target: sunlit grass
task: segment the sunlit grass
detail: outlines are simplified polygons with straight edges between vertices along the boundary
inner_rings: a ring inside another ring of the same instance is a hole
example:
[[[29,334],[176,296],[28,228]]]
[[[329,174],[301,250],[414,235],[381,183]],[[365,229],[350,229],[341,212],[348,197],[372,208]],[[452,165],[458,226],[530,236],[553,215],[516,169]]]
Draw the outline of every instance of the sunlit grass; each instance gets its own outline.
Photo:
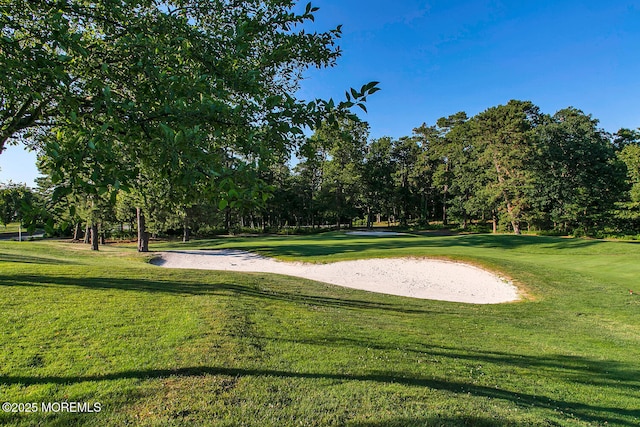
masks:
[[[87,414],[0,414],[0,422],[12,425],[328,425],[377,426],[438,425],[535,426],[637,425],[640,421],[639,325],[640,296],[628,294],[640,276],[640,245],[589,240],[485,235],[440,237],[410,236],[376,238],[330,234],[320,236],[216,239],[185,244],[152,242],[151,250],[186,248],[241,248],[280,258],[322,262],[344,259],[395,256],[436,256],[467,260],[508,274],[531,295],[520,303],[476,305],[410,299],[341,288],[301,279],[272,275],[160,269],[145,262],[150,256],[138,255],[132,245],[106,245],[96,254],[85,245],[62,242],[0,242],[0,400],[14,402],[84,401],[102,403],[102,412]]]
[[[12,223],[4,224],[0,224],[0,233],[18,233],[20,230],[20,223],[16,222],[10,222]],[[22,226],[22,231],[26,233],[26,229]]]

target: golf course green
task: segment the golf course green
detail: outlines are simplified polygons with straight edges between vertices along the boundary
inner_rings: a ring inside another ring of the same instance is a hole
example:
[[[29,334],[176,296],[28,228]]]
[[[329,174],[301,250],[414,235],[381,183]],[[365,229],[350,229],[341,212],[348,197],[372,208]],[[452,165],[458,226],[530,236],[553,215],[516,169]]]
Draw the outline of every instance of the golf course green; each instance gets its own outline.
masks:
[[[272,274],[163,269],[148,263],[154,255],[137,253],[133,244],[107,244],[95,253],[86,245],[66,241],[0,242],[0,424],[14,426],[138,426],[246,425],[255,426],[640,426],[640,295],[640,243],[550,237],[477,234],[445,236],[418,233],[394,236],[356,236],[335,232],[309,236],[231,237],[185,243],[151,242],[151,251],[190,249],[241,249],[280,259],[323,263],[344,260],[391,257],[434,257],[468,262],[510,278],[524,296],[517,302],[483,305],[414,299],[349,289],[298,278]]]

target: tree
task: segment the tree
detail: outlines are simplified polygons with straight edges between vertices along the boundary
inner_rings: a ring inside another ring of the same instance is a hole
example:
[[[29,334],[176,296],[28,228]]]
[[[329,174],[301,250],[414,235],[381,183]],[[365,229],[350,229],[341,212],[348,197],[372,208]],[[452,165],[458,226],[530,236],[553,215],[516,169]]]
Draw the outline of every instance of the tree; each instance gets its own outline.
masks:
[[[491,180],[486,189],[486,197],[490,200],[502,200],[498,208],[510,224],[515,234],[521,234],[521,225],[530,206],[530,194],[533,183],[531,169],[528,167],[533,157],[536,137],[535,128],[540,124],[541,116],[538,108],[529,101],[523,101],[511,100],[505,105],[490,108],[472,118],[475,136],[473,142],[479,151],[479,160],[484,169],[489,175]]]
[[[392,154],[393,140],[389,137],[382,137],[371,141],[367,147],[363,168],[363,197],[367,212],[367,225],[371,227],[373,221],[371,217],[372,214],[384,215],[388,217],[392,213],[393,197],[395,188],[393,179],[394,169]]]
[[[293,186],[297,191],[301,200],[301,204],[309,225],[313,227],[320,224],[320,215],[321,208],[318,200],[323,181],[323,165],[326,160],[324,151],[320,151],[312,144],[308,142],[301,147],[299,151],[298,156],[301,161],[293,168]]]
[[[488,186],[489,178],[479,159],[480,153],[479,148],[474,142],[473,127],[465,112],[460,112],[446,118],[439,119],[437,123],[443,134],[443,139],[446,149],[446,164],[450,177],[450,183],[448,187],[448,209],[449,214],[460,222],[461,228],[466,228],[473,215],[477,218],[484,217],[487,212],[491,214],[496,210],[495,201],[488,197],[485,190]]]
[[[9,223],[18,221],[22,223],[23,218],[31,205],[33,204],[34,196],[31,190],[23,184],[16,184],[10,181],[9,183],[0,185],[0,221],[5,226]]]
[[[52,86],[67,78],[70,96],[54,96],[50,101],[58,113],[52,120],[54,139],[49,132],[41,141],[54,184],[65,186],[79,186],[102,195],[121,190],[135,189],[139,192],[153,185],[142,182],[143,178],[160,174],[173,190],[190,188],[189,182],[224,182],[215,178],[227,174],[225,159],[251,167],[290,152],[304,127],[317,127],[322,122],[352,116],[348,109],[355,106],[363,108],[366,97],[378,90],[374,82],[347,93],[345,101],[299,100],[294,95],[302,74],[308,67],[331,67],[341,53],[335,44],[340,35],[340,28],[321,33],[307,33],[298,26],[312,19],[317,9],[309,4],[302,14],[291,13],[294,1],[280,0],[155,1],[113,0],[92,4],[76,0],[57,2],[36,1],[37,13],[31,22],[10,8],[7,16],[20,16],[19,23],[32,32],[51,21],[60,20],[64,31],[73,35],[73,49],[67,49],[54,38],[47,50],[65,57]],[[26,59],[31,68],[41,69],[51,65],[51,60],[30,61],[25,50],[16,49],[16,63]],[[19,30],[6,31],[10,46],[24,46]],[[41,88],[27,89],[27,96],[36,95]],[[225,189],[211,189],[215,193],[223,194]],[[237,188],[242,191],[252,192],[252,188]],[[146,244],[141,241],[140,250],[146,250]]]
[[[459,112],[452,115],[438,119],[436,126],[428,126],[424,124],[418,128],[414,129],[414,134],[420,139],[423,149],[423,168],[425,172],[425,182],[429,182],[429,193],[434,197],[432,204],[442,206],[442,223],[447,226],[450,213],[449,208],[453,206],[456,213],[462,218],[463,226],[466,226],[466,207],[472,190],[467,186],[469,180],[464,167],[469,161],[470,156],[474,153],[469,133],[468,118],[466,112]],[[436,193],[431,194],[431,190],[440,189],[441,200],[435,200]]]
[[[636,138],[628,143],[623,145],[623,147],[617,154],[618,158],[624,163],[626,171],[626,176],[627,190],[625,196],[617,204],[616,216],[630,229],[637,233],[640,228],[640,138]]]
[[[615,148],[606,133],[598,128],[598,121],[577,109],[571,107],[561,110],[546,120],[544,125],[538,128],[539,139],[536,157],[531,164],[537,169],[535,178],[537,198],[542,201],[539,205],[542,212],[547,212],[551,222],[562,227],[565,232],[580,228],[584,232],[595,226],[609,221],[607,217],[615,202],[620,199],[623,186],[624,172],[622,166],[616,157]]]
[[[6,226],[9,222],[19,222],[20,234],[22,231],[22,227],[26,226],[27,230],[32,234],[36,227],[48,218],[43,215],[42,202],[38,194],[34,192],[24,184],[17,184],[11,182],[4,184],[0,184],[0,223]]]
[[[0,89],[0,154],[4,149],[5,145],[11,138],[20,137],[25,132],[47,124],[51,118],[57,114],[56,106],[61,103],[76,104],[81,100],[81,83],[76,79],[77,74],[72,71],[78,63],[92,66],[80,60],[87,53],[83,46],[91,43],[89,34],[83,35],[80,28],[79,15],[74,17],[76,21],[68,14],[62,13],[63,2],[46,1],[2,0],[0,4]]]
[[[613,143],[614,147],[618,150],[621,150],[625,147],[629,145],[640,145],[640,129],[633,130],[625,128],[620,128],[614,136]]]
[[[362,168],[364,153],[369,131],[367,123],[349,118],[343,118],[333,124],[325,123],[319,127],[308,141],[306,150],[313,162],[321,160],[322,178],[319,197],[323,200],[327,210],[332,210],[338,229],[344,219],[350,222],[357,214],[362,201],[361,197],[362,181]]]
[[[401,225],[407,225],[410,217],[415,213],[417,191],[415,187],[415,181],[411,179],[415,170],[421,150],[416,138],[408,137],[401,137],[393,143],[391,154],[391,158],[395,169],[393,175],[395,183],[395,203],[397,207]]]

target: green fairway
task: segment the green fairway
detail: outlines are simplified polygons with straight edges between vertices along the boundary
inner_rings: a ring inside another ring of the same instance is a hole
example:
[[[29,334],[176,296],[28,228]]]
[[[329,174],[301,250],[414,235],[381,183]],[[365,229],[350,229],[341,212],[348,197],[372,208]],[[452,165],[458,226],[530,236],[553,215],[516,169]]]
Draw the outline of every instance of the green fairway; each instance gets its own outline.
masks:
[[[20,230],[20,224],[16,222],[12,222],[4,225],[0,224],[0,234],[3,233],[18,233]],[[22,227],[22,231],[26,235],[27,233],[26,228]]]
[[[37,413],[0,412],[0,425],[102,425],[349,426],[634,426],[640,424],[640,296],[628,292],[640,286],[640,244],[545,237],[493,235],[367,237],[332,233],[314,236],[225,238],[187,243],[152,243],[151,250],[239,248],[283,259],[316,262],[378,257],[423,256],[465,260],[510,277],[526,295],[521,302],[495,305],[477,305],[412,299],[341,288],[302,279],[259,273],[247,274],[158,268],[147,263],[150,256],[139,255],[133,245],[106,245],[96,254],[85,245],[56,241],[0,243],[0,403],[37,404]],[[99,403],[100,411],[89,413],[42,411],[42,404],[53,402]]]

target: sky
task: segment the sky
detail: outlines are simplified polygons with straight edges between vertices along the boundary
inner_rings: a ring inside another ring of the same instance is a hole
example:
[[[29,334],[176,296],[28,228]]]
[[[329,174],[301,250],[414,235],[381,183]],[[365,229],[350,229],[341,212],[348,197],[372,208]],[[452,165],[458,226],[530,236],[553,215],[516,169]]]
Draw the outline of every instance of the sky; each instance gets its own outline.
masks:
[[[552,114],[571,105],[599,120],[601,128],[612,133],[621,128],[640,128],[640,0],[583,1],[573,0],[538,1],[498,0],[456,1],[450,0],[313,0],[313,5],[319,7],[313,25],[305,25],[306,30],[326,31],[342,25],[342,38],[338,41],[343,53],[334,68],[307,71],[298,94],[301,99],[330,98],[343,100],[345,90],[378,80],[381,90],[367,100],[368,113],[358,115],[370,124],[370,138],[406,136],[423,123],[432,125],[441,117],[464,111],[470,116],[513,99],[533,101],[544,113]],[[30,186],[36,174],[35,155],[18,146],[9,148],[0,155],[0,182],[25,182]],[[307,4],[304,0],[299,6],[300,11]]]

